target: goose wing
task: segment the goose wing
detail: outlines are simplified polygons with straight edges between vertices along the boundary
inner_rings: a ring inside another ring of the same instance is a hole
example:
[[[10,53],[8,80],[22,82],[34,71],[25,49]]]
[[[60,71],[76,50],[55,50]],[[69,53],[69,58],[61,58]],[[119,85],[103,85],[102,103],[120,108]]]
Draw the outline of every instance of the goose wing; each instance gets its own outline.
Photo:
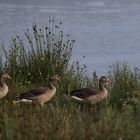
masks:
[[[84,99],[90,96],[98,94],[98,89],[94,88],[82,88],[80,89],[74,90],[70,92],[71,97],[72,96],[76,96],[76,97]]]
[[[33,99],[39,96],[40,95],[45,94],[43,93],[47,92],[47,88],[45,87],[41,87],[33,89],[32,89],[26,92],[22,93],[15,98],[22,99]]]

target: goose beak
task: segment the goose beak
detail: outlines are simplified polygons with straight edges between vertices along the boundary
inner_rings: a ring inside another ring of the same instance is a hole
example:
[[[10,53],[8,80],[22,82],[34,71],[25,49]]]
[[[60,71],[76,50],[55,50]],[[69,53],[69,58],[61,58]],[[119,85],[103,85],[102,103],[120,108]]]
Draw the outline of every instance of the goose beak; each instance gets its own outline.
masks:
[[[7,79],[11,80],[12,79],[11,76],[10,77],[8,74]]]
[[[61,79],[61,78],[58,74],[56,77],[56,80],[60,81]]]
[[[107,81],[108,83],[112,83],[112,82],[109,78]]]
[[[10,81],[12,78],[12,77],[8,75],[7,74],[5,78],[9,79]]]
[[[62,78],[58,75],[54,75],[53,78],[54,76],[54,80],[56,80],[60,81],[61,79]]]

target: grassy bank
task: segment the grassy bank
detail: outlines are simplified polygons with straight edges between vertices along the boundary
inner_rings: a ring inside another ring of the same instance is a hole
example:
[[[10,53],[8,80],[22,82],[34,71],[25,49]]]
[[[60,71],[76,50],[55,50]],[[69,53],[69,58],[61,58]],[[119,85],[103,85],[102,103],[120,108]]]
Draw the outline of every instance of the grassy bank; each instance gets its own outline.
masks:
[[[52,139],[63,140],[61,139],[71,140],[75,139],[92,140],[124,140],[140,140],[140,119],[139,121],[140,113],[140,72],[137,67],[133,70],[126,64],[117,64],[113,65],[107,75],[111,79],[113,80],[113,84],[108,87],[109,91],[109,97],[99,104],[93,105],[83,105],[73,102],[66,95],[66,93],[73,89],[86,86],[97,86],[99,77],[93,72],[93,77],[87,78],[86,67],[87,66],[79,64],[79,61],[71,62],[72,52],[75,40],[74,40],[68,35],[64,33],[62,23],[57,24],[54,20],[50,20],[47,27],[41,28],[35,24],[32,27],[32,29],[27,29],[25,33],[24,39],[18,35],[12,38],[11,43],[9,48],[2,45],[4,53],[3,59],[0,59],[0,72],[6,71],[12,76],[13,80],[8,83],[10,87],[10,92],[5,99],[0,100],[0,139],[5,140],[13,140],[17,139],[21,140],[30,139],[30,140],[47,139],[54,140]],[[46,86],[48,81],[48,77],[54,74],[58,74],[63,78],[57,85],[57,94],[50,102],[46,103],[44,109],[37,105],[19,104],[12,104],[11,97],[16,95],[33,87],[40,86]]]

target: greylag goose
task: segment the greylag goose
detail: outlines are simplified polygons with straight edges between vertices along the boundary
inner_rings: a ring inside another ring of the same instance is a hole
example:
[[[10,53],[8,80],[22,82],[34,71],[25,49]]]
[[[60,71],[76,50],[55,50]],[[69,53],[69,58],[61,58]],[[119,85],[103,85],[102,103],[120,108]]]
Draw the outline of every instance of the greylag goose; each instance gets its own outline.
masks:
[[[71,98],[74,99],[79,102],[86,103],[94,104],[101,101],[106,97],[107,97],[108,93],[107,89],[104,86],[105,84],[113,82],[110,79],[105,76],[102,76],[99,81],[99,88],[83,88],[71,91],[70,94]]]
[[[18,102],[31,102],[29,103],[33,102],[37,103],[43,106],[45,102],[49,101],[55,94],[56,93],[56,89],[55,84],[57,80],[58,82],[61,78],[60,76],[56,75],[55,75],[51,77],[50,76],[49,83],[48,87],[40,87],[33,89],[30,90],[24,93],[22,93],[15,97],[13,102],[15,103]]]
[[[6,73],[4,74],[2,74],[0,80],[0,99],[6,96],[8,92],[8,87],[5,82],[6,79],[13,79]]]

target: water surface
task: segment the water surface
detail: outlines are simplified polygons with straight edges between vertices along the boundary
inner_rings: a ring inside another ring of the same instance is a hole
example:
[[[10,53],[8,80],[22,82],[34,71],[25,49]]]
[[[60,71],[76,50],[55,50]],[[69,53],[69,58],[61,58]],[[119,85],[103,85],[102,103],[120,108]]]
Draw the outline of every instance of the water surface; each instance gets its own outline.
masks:
[[[47,24],[50,17],[54,17],[57,21],[61,20],[64,26],[64,30],[66,33],[70,33],[73,38],[76,39],[75,47],[73,54],[73,58],[82,58],[82,56],[87,56],[80,63],[85,63],[88,67],[89,73],[92,73],[92,71],[97,70],[100,74],[108,71],[110,65],[117,62],[127,62],[133,67],[140,66],[139,62],[140,54],[140,1],[136,0],[117,0],[114,2],[110,0],[86,0],[88,1],[80,0],[73,0],[69,1],[63,0],[37,0],[35,3],[34,0],[25,1],[13,0],[11,3],[11,0],[3,1],[5,0],[0,0],[0,41],[7,45],[12,36],[19,32],[22,34],[26,27],[31,25],[36,20],[41,26],[45,26]]]

